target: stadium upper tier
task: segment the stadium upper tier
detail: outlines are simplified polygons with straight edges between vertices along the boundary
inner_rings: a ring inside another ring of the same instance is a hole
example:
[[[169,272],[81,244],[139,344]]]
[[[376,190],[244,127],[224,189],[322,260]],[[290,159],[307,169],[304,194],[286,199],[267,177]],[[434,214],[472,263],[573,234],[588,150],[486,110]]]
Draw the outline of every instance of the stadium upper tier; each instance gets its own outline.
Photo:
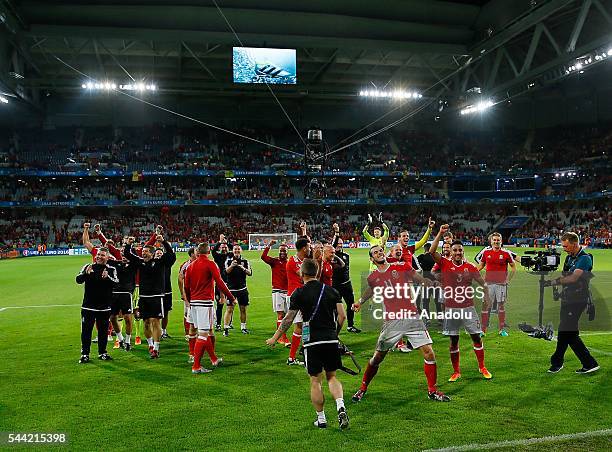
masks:
[[[75,210],[21,209],[3,213],[0,222],[0,249],[30,247],[42,243],[52,246],[75,246],[81,243],[82,227],[85,222],[100,223],[107,237],[119,241],[123,236],[130,235],[142,240],[147,240],[156,224],[163,224],[170,241],[181,243],[196,243],[203,240],[214,242],[222,232],[232,241],[246,241],[249,233],[290,233],[299,231],[299,221],[306,220],[312,238],[328,238],[332,235],[331,224],[338,222],[344,241],[362,241],[362,232],[368,213],[378,213],[372,208],[356,206],[351,208],[335,207],[323,211],[317,208],[252,207],[247,210],[234,208],[197,208],[193,210],[153,209],[89,209],[75,214]],[[564,230],[578,231],[583,239],[594,245],[608,247],[612,246],[612,217],[604,200],[596,202],[572,202],[548,204],[468,206],[451,205],[441,209],[434,206],[414,206],[383,211],[383,219],[390,228],[390,238],[395,239],[403,227],[409,229],[412,239],[419,239],[424,232],[430,215],[439,223],[448,222],[457,238],[477,244],[485,244],[487,235],[508,216],[521,215],[528,217],[528,222],[512,234],[516,238],[529,238],[526,243],[532,244],[534,239],[557,239]]]
[[[290,154],[275,148],[204,128],[180,128],[164,124],[141,128],[62,128],[51,130],[32,129],[22,130],[4,130],[0,135],[0,168],[25,168],[47,170],[87,170],[120,169],[126,171],[178,170],[187,169],[232,170],[301,169],[303,148],[293,130],[236,129],[240,134],[295,152]],[[581,126],[527,131],[511,130],[483,132],[411,131],[389,131],[333,154],[325,165],[327,170],[355,170],[410,171],[417,172],[437,171],[453,173],[463,171],[494,172],[541,171],[548,168],[576,167],[587,168],[607,163],[612,143],[612,126]],[[347,144],[368,131],[349,138],[355,131],[337,130],[324,132],[329,146]]]
[[[367,204],[371,205],[410,204],[445,204],[456,201],[472,203],[487,199],[503,202],[596,198],[608,196],[612,179],[611,174],[586,171],[570,176],[545,175],[530,179],[531,185],[520,186],[516,180],[478,178],[462,179],[423,177],[374,178],[370,177],[338,178],[322,178],[306,183],[304,179],[279,176],[269,177],[163,177],[128,178],[87,176],[83,177],[22,177],[10,176],[0,177],[0,206],[9,207],[48,206],[108,206],[165,204],[179,206],[184,205],[328,204]]]

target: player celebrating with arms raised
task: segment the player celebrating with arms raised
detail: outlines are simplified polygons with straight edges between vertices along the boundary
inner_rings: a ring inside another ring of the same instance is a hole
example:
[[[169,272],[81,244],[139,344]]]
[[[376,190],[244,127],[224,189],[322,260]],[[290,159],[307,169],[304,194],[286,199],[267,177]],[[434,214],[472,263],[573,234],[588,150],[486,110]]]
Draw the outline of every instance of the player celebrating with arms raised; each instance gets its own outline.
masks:
[[[479,370],[485,379],[491,379],[493,375],[485,368],[484,357],[484,348],[481,337],[482,331],[478,315],[474,307],[472,280],[484,288],[484,309],[487,309],[490,303],[486,284],[475,266],[464,260],[464,251],[461,241],[456,240],[451,243],[451,254],[449,259],[443,257],[436,251],[443,234],[448,231],[449,225],[441,225],[440,230],[434,239],[429,251],[440,268],[441,279],[444,297],[445,315],[443,334],[450,337],[450,354],[454,372],[448,381],[455,382],[461,377],[459,362],[459,340],[460,328],[463,327],[472,337],[474,351],[478,360]]]
[[[383,248],[377,245],[369,250],[370,259],[377,269],[366,278],[368,285],[359,301],[352,306],[357,313],[366,301],[374,295],[378,299],[382,293],[383,325],[377,343],[375,353],[368,363],[359,389],[353,396],[352,401],[357,402],[361,401],[385,356],[403,336],[407,336],[415,349],[420,349],[424,358],[424,370],[427,381],[429,399],[443,402],[450,401],[449,397],[437,390],[437,367],[431,339],[422,319],[418,316],[415,300],[410,299],[408,285],[410,281],[426,286],[430,285],[430,281],[423,278],[413,269],[410,262],[403,262],[392,264],[387,262]],[[403,290],[391,290],[392,296],[387,296],[389,288],[394,289],[399,287]]]
[[[271,267],[272,277],[272,299],[273,309],[277,315],[277,328],[279,327],[288,309],[287,284],[287,272],[286,268],[288,256],[287,253],[287,247],[284,243],[279,246],[279,254],[277,258],[269,256],[269,250],[278,242],[272,239],[264,249],[261,256],[262,260]],[[284,345],[291,343],[284,332],[278,342]]]
[[[502,235],[498,232],[494,232],[489,237],[491,247],[484,250],[480,255],[480,261],[477,268],[480,272],[484,267],[486,270],[485,279],[489,289],[489,296],[493,304],[497,303],[498,321],[499,336],[508,337],[505,324],[505,304],[507,297],[507,286],[515,274],[516,270],[516,265],[513,257],[510,252],[502,248]],[[483,334],[485,333],[489,323],[489,317],[490,313],[489,309],[483,309],[482,314],[482,322]],[[508,274],[508,266],[510,266],[511,272]]]
[[[386,243],[389,237],[389,229],[387,225],[382,221],[382,211],[378,217],[383,226],[384,232],[381,231],[380,227],[375,227],[373,230],[373,236],[369,234],[368,229],[373,221],[372,216],[368,213],[368,223],[364,226],[363,233],[364,238],[369,242],[371,247],[376,246],[382,247],[384,252],[386,247]],[[371,261],[370,264],[370,271],[376,270],[376,265]]]

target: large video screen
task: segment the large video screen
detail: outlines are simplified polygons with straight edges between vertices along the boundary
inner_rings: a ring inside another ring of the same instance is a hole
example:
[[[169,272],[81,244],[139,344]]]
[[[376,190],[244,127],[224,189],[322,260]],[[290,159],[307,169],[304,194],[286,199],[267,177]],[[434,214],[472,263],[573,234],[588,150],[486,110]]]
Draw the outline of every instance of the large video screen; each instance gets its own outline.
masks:
[[[280,84],[297,84],[296,69],[296,49],[290,49],[256,48],[242,47],[233,47],[233,79],[235,83],[257,83]]]

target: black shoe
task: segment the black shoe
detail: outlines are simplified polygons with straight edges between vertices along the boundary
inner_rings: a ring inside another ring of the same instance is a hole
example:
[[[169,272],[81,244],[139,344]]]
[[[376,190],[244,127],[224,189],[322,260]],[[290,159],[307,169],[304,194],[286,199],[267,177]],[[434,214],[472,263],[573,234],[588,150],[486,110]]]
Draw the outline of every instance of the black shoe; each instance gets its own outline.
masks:
[[[105,361],[109,361],[114,359],[107,353],[103,353],[99,355],[99,359]]]
[[[119,344],[119,348],[125,350],[125,345],[124,341],[120,341]]]
[[[448,396],[443,393],[439,391],[428,392],[428,397],[430,400],[442,402],[449,402],[450,398]]]
[[[575,371],[575,373],[580,374],[586,374],[594,372],[600,369],[600,365],[596,364],[592,367],[587,368],[583,367]]]
[[[242,334],[250,334],[249,330],[245,328],[241,329]]]
[[[171,337],[168,333],[164,333],[161,335],[161,339],[170,339]]]
[[[125,346],[125,351],[130,351],[132,350],[132,346],[131,343],[126,343]]]
[[[349,326],[347,329],[347,332],[354,333],[360,333],[361,331],[361,330],[353,326]]]
[[[342,430],[347,429],[349,426],[349,418],[346,412],[345,408],[341,408],[338,412],[338,418],[339,428]]]
[[[229,329],[234,329],[233,324],[230,324],[229,327]]]
[[[216,324],[215,327],[215,331],[221,331],[222,329],[221,325],[220,324]]]
[[[319,422],[318,419],[314,421],[314,426],[318,428],[323,429],[327,428],[327,424],[324,422]]]
[[[547,372],[550,373],[556,373],[560,372],[563,368],[564,367],[563,365],[557,366],[551,365]]]
[[[90,359],[88,355],[82,355],[79,360],[78,363],[81,364],[89,363],[90,361]]]
[[[223,335],[224,337],[228,337],[229,335],[229,328],[224,328]]]

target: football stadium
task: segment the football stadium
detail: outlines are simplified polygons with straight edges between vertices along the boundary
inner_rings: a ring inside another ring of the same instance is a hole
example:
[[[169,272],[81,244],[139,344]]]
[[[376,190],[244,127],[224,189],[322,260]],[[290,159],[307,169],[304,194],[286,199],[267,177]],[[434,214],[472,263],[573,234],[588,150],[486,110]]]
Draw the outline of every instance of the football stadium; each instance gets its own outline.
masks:
[[[0,0],[0,325],[0,449],[107,450],[395,450],[408,451],[535,450],[612,451],[612,232],[610,206],[612,131],[612,0],[424,0],[255,2],[236,0]]]

